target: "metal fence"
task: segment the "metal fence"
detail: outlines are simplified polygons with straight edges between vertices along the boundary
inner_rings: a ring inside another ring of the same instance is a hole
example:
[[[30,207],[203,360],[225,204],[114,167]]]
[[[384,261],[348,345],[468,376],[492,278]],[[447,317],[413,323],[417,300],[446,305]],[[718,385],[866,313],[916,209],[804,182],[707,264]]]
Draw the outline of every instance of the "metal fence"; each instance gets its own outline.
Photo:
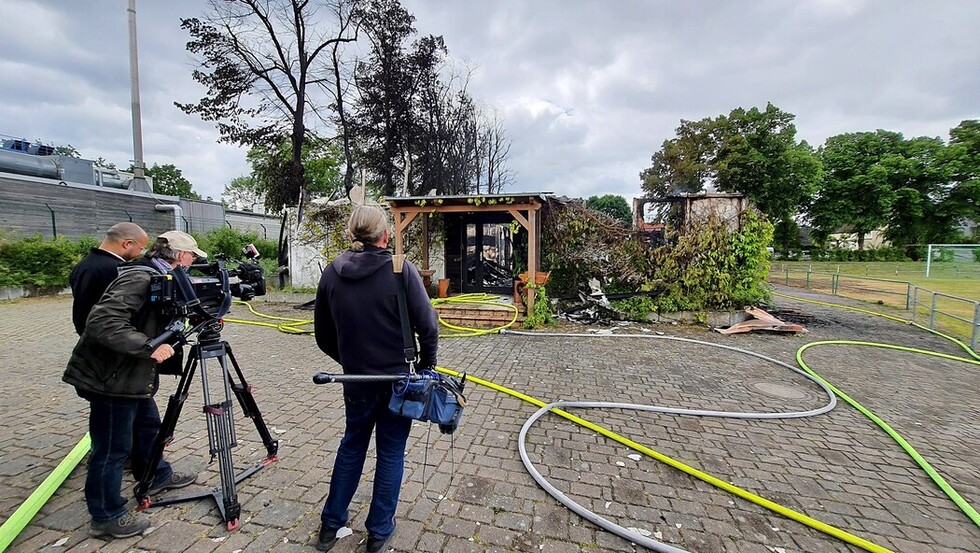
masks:
[[[977,350],[980,345],[980,301],[960,297],[933,291],[906,281],[785,268],[770,271],[769,281],[855,299],[876,301],[882,304],[900,308],[910,313],[911,320],[933,329],[940,329],[955,335],[968,338],[972,349]]]

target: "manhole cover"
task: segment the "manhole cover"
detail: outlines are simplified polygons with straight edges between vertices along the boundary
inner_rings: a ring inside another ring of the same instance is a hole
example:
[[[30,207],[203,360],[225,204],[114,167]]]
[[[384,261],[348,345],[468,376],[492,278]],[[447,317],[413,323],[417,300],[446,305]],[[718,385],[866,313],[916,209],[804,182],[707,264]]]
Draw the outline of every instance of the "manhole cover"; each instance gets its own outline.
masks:
[[[809,396],[806,392],[798,388],[777,384],[765,382],[754,383],[753,388],[765,394],[776,397],[788,399],[804,399]]]

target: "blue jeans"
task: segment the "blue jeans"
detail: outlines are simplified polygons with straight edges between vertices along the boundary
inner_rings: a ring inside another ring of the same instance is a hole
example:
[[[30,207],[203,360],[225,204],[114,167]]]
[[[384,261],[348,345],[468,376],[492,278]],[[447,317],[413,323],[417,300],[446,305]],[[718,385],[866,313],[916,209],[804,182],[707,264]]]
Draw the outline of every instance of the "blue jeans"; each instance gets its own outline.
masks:
[[[77,394],[90,402],[89,430],[91,441],[91,452],[85,486],[85,496],[88,509],[94,521],[102,522],[116,518],[126,513],[127,500],[121,496],[122,481],[125,459],[130,458],[134,478],[141,478],[148,462],[161,424],[158,408],[153,398],[136,399],[114,397],[81,391]],[[170,464],[161,459],[157,466],[154,485],[170,478],[172,471]]]
[[[383,538],[389,536],[394,530],[394,517],[397,505],[403,476],[405,447],[412,423],[411,419],[392,414],[388,408],[391,392],[390,386],[385,386],[385,391],[354,393],[345,393],[346,430],[336,457],[328,495],[321,516],[322,525],[329,529],[337,529],[347,525],[349,505],[357,489],[362,472],[372,432],[376,429],[375,434],[377,461],[370,507],[365,526],[371,536]]]

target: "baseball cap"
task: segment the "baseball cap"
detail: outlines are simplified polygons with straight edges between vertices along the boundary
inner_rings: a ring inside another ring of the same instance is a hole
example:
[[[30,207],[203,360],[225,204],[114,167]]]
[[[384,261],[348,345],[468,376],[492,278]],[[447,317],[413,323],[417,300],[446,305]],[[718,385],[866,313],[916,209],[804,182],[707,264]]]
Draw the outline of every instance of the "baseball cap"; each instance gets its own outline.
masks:
[[[159,238],[166,239],[169,247],[174,250],[191,252],[201,258],[207,258],[207,253],[200,249],[195,239],[190,235],[181,231],[174,230],[166,232],[160,235]]]

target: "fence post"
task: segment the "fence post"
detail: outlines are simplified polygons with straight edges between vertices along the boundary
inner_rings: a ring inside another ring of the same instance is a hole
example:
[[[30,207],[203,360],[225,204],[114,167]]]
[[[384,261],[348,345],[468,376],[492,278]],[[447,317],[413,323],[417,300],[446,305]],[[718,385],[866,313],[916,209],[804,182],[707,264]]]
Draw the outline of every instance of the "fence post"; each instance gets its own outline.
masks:
[[[123,209],[124,213],[128,216],[129,222],[132,222],[133,220],[132,216],[127,210]]]
[[[785,276],[785,285],[788,286],[789,286],[789,270],[788,268],[784,268]]]
[[[811,264],[808,268],[806,276],[806,280],[805,289],[810,289],[811,277],[812,270],[812,266]]]
[[[980,302],[975,302],[975,311],[973,325],[973,330],[972,337],[971,346],[973,350],[978,350],[978,343],[980,343]]]
[[[911,303],[912,289],[912,285],[911,283],[907,283],[906,306],[904,310],[909,311]]]
[[[263,223],[262,225],[260,222],[259,226],[263,229],[263,234],[264,234],[263,238],[264,240],[268,240],[267,235],[267,230]]]
[[[935,318],[937,298],[936,292],[932,291],[932,296],[930,312],[930,317],[929,328],[935,330]]]
[[[916,321],[917,314],[918,308],[918,295],[919,289],[917,286],[913,286],[912,293],[912,322]]]
[[[51,216],[53,235],[54,238],[57,238],[56,220],[56,216],[54,211],[48,203],[43,204],[49,209]]]
[[[837,295],[837,292],[839,284],[839,280],[840,274],[836,273],[832,275],[831,286],[831,291],[832,295]]]

